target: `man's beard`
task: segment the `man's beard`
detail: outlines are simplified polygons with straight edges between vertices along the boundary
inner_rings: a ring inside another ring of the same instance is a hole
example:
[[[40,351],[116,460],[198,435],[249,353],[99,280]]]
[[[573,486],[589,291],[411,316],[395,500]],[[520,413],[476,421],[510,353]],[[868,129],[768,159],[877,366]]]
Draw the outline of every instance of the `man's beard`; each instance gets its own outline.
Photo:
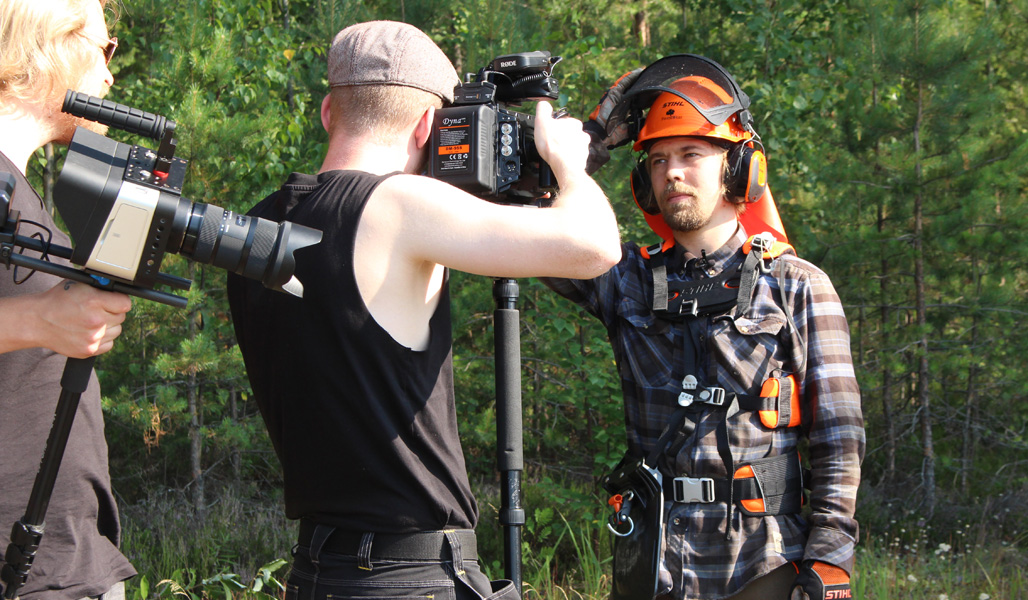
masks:
[[[661,208],[661,214],[666,224],[674,231],[687,232],[696,231],[703,228],[710,222],[712,214],[703,214],[700,209],[697,190],[693,187],[677,181],[670,183],[665,187],[663,195],[665,203]],[[666,205],[666,200],[672,194],[688,193],[689,197],[685,202],[680,201],[673,206]]]

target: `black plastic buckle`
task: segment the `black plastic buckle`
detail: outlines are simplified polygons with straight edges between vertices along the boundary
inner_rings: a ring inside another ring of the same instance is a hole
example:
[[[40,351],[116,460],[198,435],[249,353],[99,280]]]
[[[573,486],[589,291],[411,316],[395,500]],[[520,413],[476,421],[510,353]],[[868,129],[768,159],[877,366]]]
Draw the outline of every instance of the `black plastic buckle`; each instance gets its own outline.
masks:
[[[715,499],[715,491],[713,479],[707,477],[703,478],[675,477],[673,483],[674,501],[680,503],[712,503]]]

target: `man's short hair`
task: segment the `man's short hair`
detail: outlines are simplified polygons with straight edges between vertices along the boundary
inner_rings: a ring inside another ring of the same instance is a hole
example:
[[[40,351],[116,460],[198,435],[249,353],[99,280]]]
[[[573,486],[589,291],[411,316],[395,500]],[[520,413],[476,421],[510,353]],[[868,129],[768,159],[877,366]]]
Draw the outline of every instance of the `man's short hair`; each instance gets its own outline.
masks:
[[[443,100],[436,95],[416,88],[394,85],[337,86],[331,90],[331,114],[330,133],[339,128],[354,136],[370,136],[375,142],[386,143],[393,141],[397,136],[406,135],[408,128],[431,106],[437,109],[443,106]]]
[[[108,0],[3,0],[0,4],[0,101],[12,100],[35,101],[48,99],[76,85],[89,51],[95,51],[81,39],[91,4],[98,2],[105,8]]]

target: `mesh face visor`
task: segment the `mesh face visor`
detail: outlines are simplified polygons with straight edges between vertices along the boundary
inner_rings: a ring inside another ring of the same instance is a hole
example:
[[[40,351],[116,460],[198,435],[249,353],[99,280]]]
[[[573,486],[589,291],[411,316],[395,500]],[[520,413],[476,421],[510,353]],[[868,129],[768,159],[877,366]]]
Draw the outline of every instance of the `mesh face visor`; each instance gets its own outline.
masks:
[[[714,127],[722,126],[732,115],[739,113],[739,124],[745,129],[752,132],[750,115],[747,109],[750,103],[750,99],[723,68],[714,61],[698,55],[682,54],[665,57],[652,64],[641,73],[621,102],[612,112],[608,125],[627,122],[636,133],[643,127],[643,114],[663,92],[669,92],[681,98],[688,103]],[[693,93],[684,93],[671,85],[686,77],[695,81],[708,80],[720,88],[716,93],[710,88],[701,91],[697,85]]]

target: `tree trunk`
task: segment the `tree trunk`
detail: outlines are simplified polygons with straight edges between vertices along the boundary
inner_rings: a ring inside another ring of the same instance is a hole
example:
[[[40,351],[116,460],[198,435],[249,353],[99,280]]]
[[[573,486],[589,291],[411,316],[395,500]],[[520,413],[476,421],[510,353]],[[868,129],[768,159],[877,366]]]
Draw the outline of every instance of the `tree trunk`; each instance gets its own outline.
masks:
[[[633,34],[639,42],[640,47],[644,48],[650,46],[650,31],[647,13],[647,0],[638,0],[639,9],[634,16],[634,21],[632,30]]]
[[[205,514],[205,501],[202,459],[203,442],[202,437],[202,420],[199,389],[199,381],[195,370],[190,369],[187,379],[187,403],[190,420],[189,427],[190,451],[190,467],[193,489],[192,498],[195,514],[202,520]],[[197,319],[194,311],[188,316],[188,332],[190,340],[197,335]],[[189,279],[195,279],[196,263],[189,263]]]
[[[202,466],[202,440],[201,429],[202,425],[199,406],[198,381],[196,374],[192,373],[187,378],[187,398],[190,421],[189,429],[190,447],[190,469],[192,477],[192,499],[195,513],[201,520],[205,512],[204,484]]]
[[[882,357],[882,381],[881,396],[885,434],[885,442],[886,462],[882,481],[888,485],[895,481],[896,461],[896,444],[895,421],[893,416],[892,395],[892,376],[889,362]],[[888,352],[890,336],[888,287],[890,259],[883,250],[881,261],[880,285],[882,338],[880,344],[883,353]],[[878,208],[878,229],[881,233],[885,227],[885,209],[881,202]]]
[[[280,0],[280,4],[283,15],[283,30],[287,32],[290,30],[290,11],[289,0]],[[288,79],[287,88],[287,103],[290,110],[294,109],[294,90],[292,76],[290,75]]]
[[[884,246],[881,246],[880,275],[880,312],[881,330],[880,351],[883,355],[881,359],[882,367],[881,398],[884,424],[886,461],[882,481],[888,486],[895,482],[896,464],[896,440],[895,423],[893,415],[892,394],[893,383],[891,369],[884,355],[890,347],[889,298],[890,257]],[[877,208],[877,230],[880,235],[885,232],[887,211],[884,199],[880,199]],[[870,39],[875,70],[877,70],[877,41],[873,35]],[[880,145],[876,142],[874,152],[876,159],[875,166],[876,172],[880,172]],[[877,107],[877,78],[872,84],[872,106]]]
[[[916,316],[919,334],[918,385],[918,393],[920,409],[920,425],[923,460],[922,473],[922,483],[924,488],[923,503],[923,513],[926,519],[930,519],[934,512],[935,500],[935,459],[932,427],[933,423],[929,377],[930,373],[925,290],[923,223],[923,191],[921,187],[923,181],[920,134],[923,122],[924,100],[924,83],[918,80],[917,87],[917,115],[913,133],[915,160],[915,175],[917,187],[914,200],[914,235]],[[919,9],[915,9],[915,55],[919,52],[920,13]]]
[[[242,476],[241,467],[241,453],[237,444],[233,446],[231,461],[232,463],[233,476],[236,482],[240,481]],[[238,408],[238,390],[233,387],[230,391],[229,399],[230,405],[230,411],[231,419],[234,424],[238,424],[239,419]]]

